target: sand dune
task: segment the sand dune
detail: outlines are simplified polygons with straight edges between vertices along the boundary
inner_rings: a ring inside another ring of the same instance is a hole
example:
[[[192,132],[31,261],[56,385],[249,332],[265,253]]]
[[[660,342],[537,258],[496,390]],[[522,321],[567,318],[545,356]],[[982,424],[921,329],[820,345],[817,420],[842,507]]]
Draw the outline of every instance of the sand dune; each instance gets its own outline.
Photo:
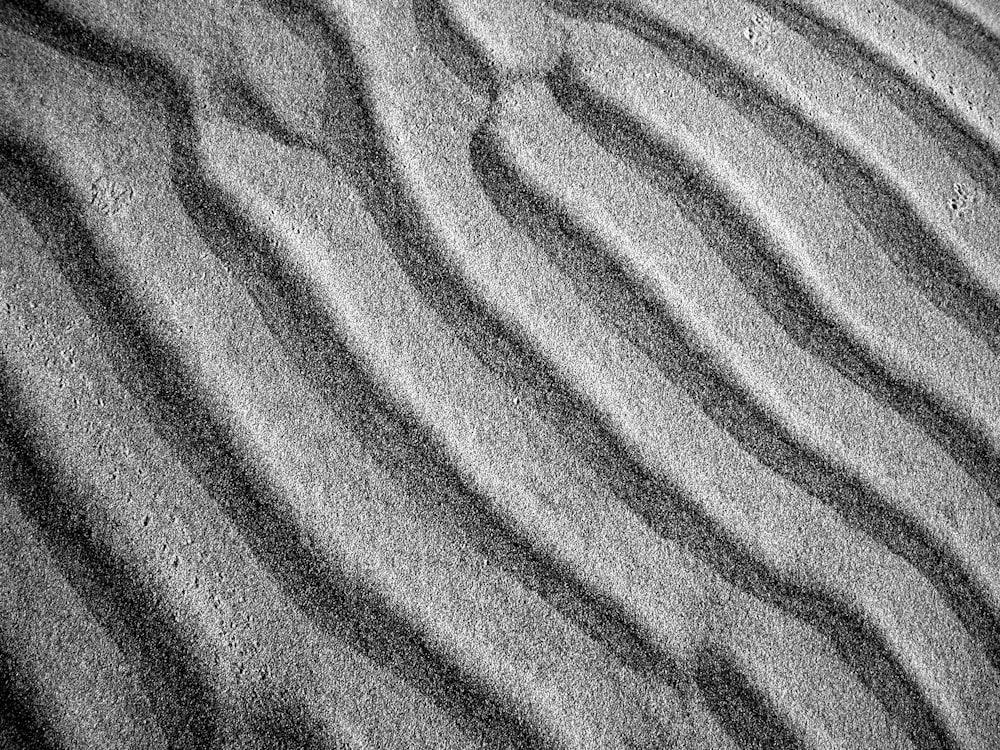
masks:
[[[0,746],[16,748],[889,748],[990,750],[1000,743],[1000,12],[986,0],[248,0],[1,0],[0,5],[0,452]]]

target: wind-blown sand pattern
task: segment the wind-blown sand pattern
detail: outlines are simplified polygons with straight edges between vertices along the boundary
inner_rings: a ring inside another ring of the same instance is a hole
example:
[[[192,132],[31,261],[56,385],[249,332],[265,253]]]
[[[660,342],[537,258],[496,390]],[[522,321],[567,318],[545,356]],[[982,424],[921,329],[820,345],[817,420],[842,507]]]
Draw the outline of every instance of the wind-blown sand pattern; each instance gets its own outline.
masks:
[[[733,748],[992,750],[1000,746],[1000,7],[981,0],[0,0],[0,451],[0,748]]]

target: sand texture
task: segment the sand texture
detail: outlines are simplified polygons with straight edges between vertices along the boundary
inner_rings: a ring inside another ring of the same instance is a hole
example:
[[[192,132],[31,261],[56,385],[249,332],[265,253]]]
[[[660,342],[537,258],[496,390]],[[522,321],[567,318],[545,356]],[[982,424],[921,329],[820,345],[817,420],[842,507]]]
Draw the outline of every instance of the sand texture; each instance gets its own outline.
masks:
[[[1000,747],[1000,4],[993,0],[0,0],[0,750],[416,749],[995,750]]]

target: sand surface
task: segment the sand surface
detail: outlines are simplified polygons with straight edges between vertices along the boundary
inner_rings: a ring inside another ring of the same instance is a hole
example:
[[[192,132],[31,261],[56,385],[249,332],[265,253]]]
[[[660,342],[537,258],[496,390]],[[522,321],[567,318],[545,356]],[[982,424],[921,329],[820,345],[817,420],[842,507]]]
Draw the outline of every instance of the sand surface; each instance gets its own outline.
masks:
[[[469,748],[604,749],[996,750],[1000,745],[1000,6],[993,0],[0,0],[0,749]]]

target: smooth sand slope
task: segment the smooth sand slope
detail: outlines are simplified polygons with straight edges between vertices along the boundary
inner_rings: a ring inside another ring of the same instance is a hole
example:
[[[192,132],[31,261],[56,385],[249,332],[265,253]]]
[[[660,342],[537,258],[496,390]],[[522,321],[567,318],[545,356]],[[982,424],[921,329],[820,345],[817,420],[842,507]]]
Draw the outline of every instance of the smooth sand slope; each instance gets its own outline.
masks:
[[[0,748],[392,748],[992,750],[1000,746],[1000,10],[983,0],[0,0]]]

